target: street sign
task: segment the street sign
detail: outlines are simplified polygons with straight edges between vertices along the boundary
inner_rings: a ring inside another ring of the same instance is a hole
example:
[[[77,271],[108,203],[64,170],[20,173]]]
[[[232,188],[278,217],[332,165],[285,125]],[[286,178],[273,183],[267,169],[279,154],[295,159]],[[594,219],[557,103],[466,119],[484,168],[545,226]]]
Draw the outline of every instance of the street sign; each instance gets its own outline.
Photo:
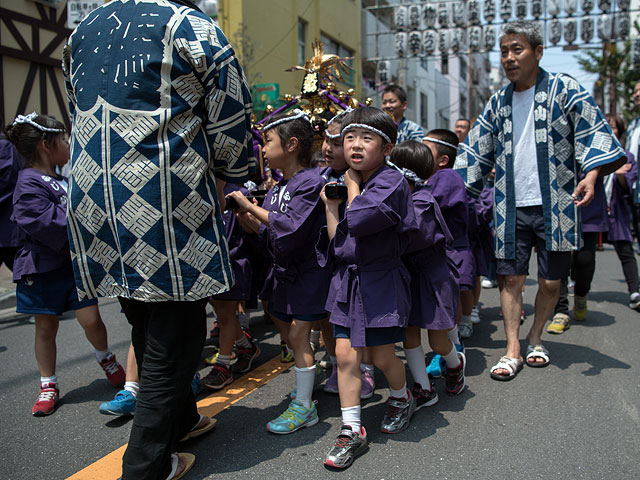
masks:
[[[67,27],[71,29],[75,29],[86,16],[94,10],[104,4],[104,0],[67,0]]]

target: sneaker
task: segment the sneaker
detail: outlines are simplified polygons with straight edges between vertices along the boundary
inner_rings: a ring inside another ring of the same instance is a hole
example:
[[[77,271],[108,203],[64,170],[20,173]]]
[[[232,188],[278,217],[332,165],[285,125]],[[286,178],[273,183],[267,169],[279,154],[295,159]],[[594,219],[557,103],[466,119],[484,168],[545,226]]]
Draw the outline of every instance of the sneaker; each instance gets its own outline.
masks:
[[[445,374],[445,390],[447,394],[452,396],[459,395],[464,389],[466,384],[465,381],[466,356],[462,353],[458,352],[458,358],[460,359],[461,363],[459,367],[455,369],[451,369],[447,368]]]
[[[582,297],[575,294],[574,301],[573,316],[575,321],[582,321],[586,320],[587,312],[588,312],[587,305],[587,296]]]
[[[471,322],[467,323],[462,323],[462,321],[459,325],[459,331],[460,337],[464,339],[469,338],[472,336],[473,332],[473,326]]]
[[[293,355],[292,354],[289,350],[286,344],[286,342],[281,342],[281,354],[280,359],[281,363],[290,363],[294,361]]]
[[[115,355],[113,353],[109,353],[107,357],[99,363],[106,375],[110,383],[115,387],[122,386],[125,382],[126,376],[125,372],[123,368],[116,359]]]
[[[463,343],[462,342],[458,344],[454,344],[455,348],[456,348],[457,352],[462,353],[466,352],[465,351],[465,348]],[[443,361],[444,363],[444,360]]]
[[[630,295],[630,300],[629,307],[632,309],[636,310],[640,308],[640,294],[639,292],[635,292]]]
[[[472,324],[476,324],[480,323],[480,321],[479,310],[477,306],[473,306],[471,314],[471,322]]]
[[[444,369],[445,361],[440,355],[434,353],[434,354],[430,363],[426,369],[427,373],[430,378],[440,378]]]
[[[198,394],[199,390],[200,376],[199,372],[196,372],[192,380],[192,384],[191,385],[194,396]]]
[[[381,426],[381,432],[391,434],[399,433],[407,429],[411,418],[414,412],[416,404],[415,399],[408,389],[406,391],[408,396],[407,400],[398,398],[390,397],[387,402],[387,410]]]
[[[569,329],[570,328],[569,321],[569,315],[562,313],[556,313],[553,317],[551,322],[547,328],[547,332],[553,334],[560,334]]]
[[[354,432],[351,427],[347,425],[343,425],[339,434],[333,446],[325,458],[324,465],[330,467],[343,469],[348,467],[353,463],[354,459],[366,451],[368,447],[368,438],[364,427],[360,427],[360,432]]]
[[[328,379],[324,386],[324,391],[328,393],[337,394],[339,393],[338,386],[338,370],[337,365],[333,366],[331,374]]]
[[[251,369],[252,363],[260,354],[260,349],[255,341],[250,339],[251,347],[247,348],[241,347],[238,348],[237,361],[233,367],[233,371],[237,373],[243,373],[247,372]]]
[[[233,381],[233,376],[230,367],[225,366],[221,364],[215,364],[210,371],[199,383],[206,388],[214,390],[218,390],[229,384]]]
[[[483,278],[483,280],[481,282],[481,287],[487,289],[496,288],[497,286],[497,282],[496,280],[492,280],[488,278]]]
[[[375,387],[375,383],[374,372],[370,373],[364,370],[362,372],[362,380],[361,399],[368,399],[372,397],[374,393]]]
[[[279,434],[287,434],[292,433],[304,427],[309,427],[318,423],[319,420],[315,403],[312,402],[308,409],[301,403],[297,399],[292,400],[287,409],[278,417],[267,424],[267,430],[272,433]]]
[[[32,416],[46,416],[53,413],[59,401],[59,390],[56,384],[46,383],[41,385],[40,393],[32,409]]]
[[[102,403],[99,408],[99,412],[105,415],[128,416],[133,416],[136,408],[137,399],[131,392],[124,390],[120,390],[111,401]]]
[[[414,383],[412,390],[412,394],[415,399],[416,406],[415,407],[415,411],[416,411],[423,407],[427,406],[431,406],[435,404],[440,400],[432,385],[430,386],[432,390],[424,390],[419,383]]]

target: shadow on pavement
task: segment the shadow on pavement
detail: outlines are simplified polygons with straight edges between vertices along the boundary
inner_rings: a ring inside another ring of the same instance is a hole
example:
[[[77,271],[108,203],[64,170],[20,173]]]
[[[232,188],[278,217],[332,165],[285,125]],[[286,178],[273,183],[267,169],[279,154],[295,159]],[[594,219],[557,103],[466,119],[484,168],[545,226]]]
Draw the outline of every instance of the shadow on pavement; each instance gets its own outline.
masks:
[[[589,347],[555,342],[547,340],[544,343],[550,353],[551,365],[564,370],[575,364],[586,364],[591,366],[581,373],[586,376],[592,376],[599,375],[604,369],[630,369],[631,366],[612,357],[601,353]]]

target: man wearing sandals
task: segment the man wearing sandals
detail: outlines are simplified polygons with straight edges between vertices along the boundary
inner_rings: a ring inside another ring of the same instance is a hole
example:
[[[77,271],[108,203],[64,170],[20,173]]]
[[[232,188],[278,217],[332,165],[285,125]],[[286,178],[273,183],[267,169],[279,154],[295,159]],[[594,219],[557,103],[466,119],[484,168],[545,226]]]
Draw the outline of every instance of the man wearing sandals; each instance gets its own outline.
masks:
[[[607,121],[591,97],[579,83],[567,75],[546,72],[538,66],[543,54],[542,35],[537,22],[517,21],[504,26],[500,39],[501,62],[510,83],[492,96],[460,148],[455,167],[464,179],[469,194],[478,197],[492,169],[496,167],[494,200],[495,246],[498,273],[502,278],[500,296],[507,342],[506,353],[491,370],[491,377],[500,381],[512,380],[522,368],[524,360],[520,351],[519,332],[523,285],[528,274],[528,267],[532,248],[537,246],[538,280],[534,321],[527,335],[526,365],[543,368],[549,364],[549,354],[541,340],[543,329],[557,302],[561,279],[570,273],[571,252],[581,247],[581,229],[580,208],[592,201],[596,177],[615,171],[626,160],[624,151],[613,135]],[[579,181],[580,170],[585,173],[584,179]]]
[[[132,341],[138,366],[140,386],[129,442],[123,457],[123,480],[174,480],[183,477],[196,460],[192,454],[176,452],[177,444],[213,429],[215,421],[198,414],[191,383],[199,363],[206,335],[206,303],[210,296],[230,290],[234,281],[220,208],[225,182],[244,183],[253,151],[251,133],[251,97],[235,53],[215,23],[188,0],[112,0],[90,13],[72,34],[63,52],[63,65],[72,120],[72,165],[68,210],[69,235],[79,298],[117,297],[132,328]]]

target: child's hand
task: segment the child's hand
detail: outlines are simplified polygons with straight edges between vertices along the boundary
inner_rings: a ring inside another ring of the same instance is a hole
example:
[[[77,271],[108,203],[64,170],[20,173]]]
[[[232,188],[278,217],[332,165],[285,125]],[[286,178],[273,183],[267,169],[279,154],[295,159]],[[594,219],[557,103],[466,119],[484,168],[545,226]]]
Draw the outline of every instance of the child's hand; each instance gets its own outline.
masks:
[[[240,212],[235,214],[239,224],[243,231],[250,234],[258,234],[260,227],[260,221],[248,212]]]
[[[362,176],[359,171],[352,169],[354,168],[349,168],[344,176],[344,181],[348,188],[349,186],[355,185],[359,187],[362,182]]]
[[[238,207],[234,206],[233,210],[237,213],[242,212],[247,212],[249,208],[252,204],[240,191],[233,191],[226,196],[225,199],[233,199]]]

